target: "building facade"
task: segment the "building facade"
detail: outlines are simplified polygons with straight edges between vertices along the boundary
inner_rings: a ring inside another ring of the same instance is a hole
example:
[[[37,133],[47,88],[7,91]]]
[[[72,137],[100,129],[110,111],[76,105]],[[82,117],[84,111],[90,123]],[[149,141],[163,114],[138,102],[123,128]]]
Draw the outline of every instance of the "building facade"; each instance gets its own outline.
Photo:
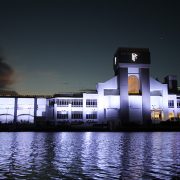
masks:
[[[98,83],[95,91],[78,93],[62,94],[57,94],[51,97],[42,97],[2,96],[0,98],[0,123],[19,122],[29,122],[33,123],[38,119],[43,119],[44,121],[48,121],[53,124],[64,124],[64,123],[77,125],[88,126],[107,124],[111,124],[114,126],[120,126],[125,124],[134,123],[141,124],[158,123],[162,121],[180,119],[180,96],[177,85],[177,80],[176,76],[166,76],[164,83],[158,81],[150,76],[150,54],[149,49],[141,48],[118,48],[113,59],[114,77],[102,83]]]

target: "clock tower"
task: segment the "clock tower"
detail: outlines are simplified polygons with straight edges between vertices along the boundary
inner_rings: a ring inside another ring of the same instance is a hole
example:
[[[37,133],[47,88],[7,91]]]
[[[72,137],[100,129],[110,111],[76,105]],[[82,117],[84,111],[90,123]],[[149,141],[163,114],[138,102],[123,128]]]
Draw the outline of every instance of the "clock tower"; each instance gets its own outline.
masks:
[[[117,77],[117,83],[120,96],[120,109],[119,113],[121,124],[127,124],[130,122],[134,122],[134,120],[140,123],[146,124],[151,123],[150,100],[150,77],[149,73],[150,63],[150,54],[149,49],[143,48],[118,48],[114,56],[113,65],[115,74]]]

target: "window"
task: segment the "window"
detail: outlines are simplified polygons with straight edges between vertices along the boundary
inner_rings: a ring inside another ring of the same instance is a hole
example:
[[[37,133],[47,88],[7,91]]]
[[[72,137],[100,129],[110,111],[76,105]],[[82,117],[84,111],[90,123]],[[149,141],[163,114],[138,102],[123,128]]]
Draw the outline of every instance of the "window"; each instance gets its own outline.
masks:
[[[86,107],[97,107],[97,99],[87,99],[86,102]]]
[[[66,111],[58,111],[57,114],[57,119],[68,119],[68,112]]]
[[[69,99],[58,99],[56,100],[57,106],[65,107],[68,107],[69,103]]]
[[[83,119],[83,112],[81,111],[72,111],[72,119]]]
[[[130,75],[128,78],[128,93],[131,94],[139,94],[140,84],[139,86],[139,81],[138,77],[134,75]]]
[[[180,108],[180,101],[178,99],[177,102],[177,108]]]
[[[157,110],[153,110],[151,114],[151,118],[154,120],[162,120],[163,116],[163,113],[162,112]]]
[[[49,106],[52,107],[54,106],[54,100],[49,100]]]
[[[86,114],[86,119],[97,119],[97,112],[93,112],[92,114]]]
[[[168,107],[170,108],[174,108],[174,100],[168,100]]]
[[[72,105],[72,107],[82,107],[83,105],[83,100],[81,99],[72,99],[72,103],[71,101]]]
[[[81,99],[56,99],[57,106],[64,107],[68,107],[69,104],[72,104],[72,107],[82,107],[83,105],[83,100]]]

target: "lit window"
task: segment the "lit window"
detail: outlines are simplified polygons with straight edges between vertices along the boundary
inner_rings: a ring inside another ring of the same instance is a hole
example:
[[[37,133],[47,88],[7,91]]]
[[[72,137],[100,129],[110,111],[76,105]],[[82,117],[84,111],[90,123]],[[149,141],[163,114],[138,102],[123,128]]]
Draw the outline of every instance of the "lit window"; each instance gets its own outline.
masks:
[[[172,120],[174,119],[174,114],[175,113],[171,112],[169,114],[169,119]]]
[[[162,111],[155,110],[153,111],[152,111],[151,115],[152,119],[157,120],[161,120],[163,117],[163,113],[160,112]]]
[[[130,75],[128,78],[128,93],[131,94],[139,94],[139,88],[140,90],[139,86],[140,88],[139,81],[138,77],[134,75]]]

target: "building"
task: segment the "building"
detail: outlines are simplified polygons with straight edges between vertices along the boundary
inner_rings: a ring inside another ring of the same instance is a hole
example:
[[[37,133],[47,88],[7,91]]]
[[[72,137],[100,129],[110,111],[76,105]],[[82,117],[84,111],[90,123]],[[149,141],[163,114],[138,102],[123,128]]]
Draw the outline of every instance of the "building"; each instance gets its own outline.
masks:
[[[131,123],[143,124],[158,123],[161,121],[180,119],[180,96],[177,84],[177,80],[176,76],[166,76],[164,83],[158,81],[150,76],[150,54],[149,49],[143,48],[118,48],[113,59],[114,77],[102,83],[98,83],[95,91],[76,93],[57,94],[51,97],[23,97],[18,95],[16,96],[0,96],[0,119],[1,123],[18,122],[22,122],[26,121],[34,123],[39,118],[54,124],[67,124],[85,126],[92,126],[108,124],[115,126],[119,126]]]

